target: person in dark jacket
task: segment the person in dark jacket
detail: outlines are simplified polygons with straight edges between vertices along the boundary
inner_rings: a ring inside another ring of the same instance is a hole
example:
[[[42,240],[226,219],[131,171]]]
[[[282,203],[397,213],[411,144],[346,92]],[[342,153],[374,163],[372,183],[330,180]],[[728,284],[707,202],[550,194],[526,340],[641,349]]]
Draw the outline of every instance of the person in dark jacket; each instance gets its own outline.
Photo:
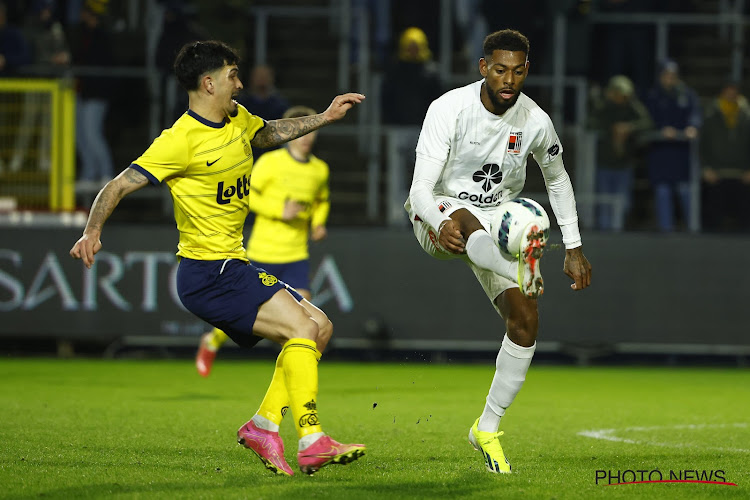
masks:
[[[678,66],[674,61],[668,60],[662,64],[657,85],[649,91],[646,101],[646,105],[654,123],[655,129],[647,156],[648,177],[654,191],[656,216],[659,230],[669,232],[675,230],[674,197],[679,198],[683,217],[686,221],[690,210],[690,177],[693,143],[697,140],[701,123],[701,111],[697,94],[679,79]]]
[[[96,184],[96,189],[114,176],[114,171],[111,151],[105,135],[105,120],[109,106],[110,89],[116,80],[102,76],[92,76],[86,75],[77,77],[76,87],[77,91],[76,114],[76,144],[81,163],[78,178],[82,181]],[[110,30],[103,24],[101,3],[94,0],[88,0],[81,11],[80,24],[70,37],[72,62],[75,67],[93,67],[101,71],[102,67],[112,64],[114,50]]]
[[[0,2],[0,77],[5,77],[13,75],[19,68],[31,62],[31,49],[20,29],[13,25],[8,23],[7,12],[7,7],[5,2]]]
[[[275,72],[270,66],[263,64],[253,66],[249,73],[248,88],[237,96],[236,100],[246,108],[249,112],[266,120],[279,120],[290,107],[288,102],[275,86]],[[264,153],[278,148],[279,147],[261,148],[253,147],[253,155],[256,161]]]
[[[387,70],[383,80],[381,101],[383,122],[388,125],[421,125],[431,102],[442,94],[442,86],[431,62],[432,56],[426,35],[420,28],[410,27],[403,32],[399,40],[398,60]]]
[[[56,18],[56,3],[52,0],[34,0],[27,14],[23,29],[24,38],[29,41],[32,55],[29,65],[23,70],[26,76],[50,78],[60,77],[70,62],[70,55],[62,25]],[[13,147],[13,154],[9,164],[9,171],[18,171],[32,163],[36,170],[46,172],[50,170],[51,160],[50,113],[45,100],[40,103],[39,94],[32,92],[23,92],[21,112]]]
[[[750,227],[750,150],[750,107],[745,97],[740,94],[737,82],[729,82],[723,86],[718,96],[709,107],[701,134],[700,149],[704,194],[703,203],[704,229],[711,230],[749,231]]]
[[[624,227],[624,220],[631,206],[632,191],[636,158],[638,147],[638,136],[653,126],[648,111],[635,94],[633,82],[625,75],[617,75],[610,79],[601,102],[594,107],[590,119],[589,127],[598,133],[596,163],[597,167],[596,178],[596,190],[598,194],[613,195],[612,203],[603,203],[598,205],[597,218],[599,229],[621,231]],[[615,201],[621,203],[620,210],[614,210]]]

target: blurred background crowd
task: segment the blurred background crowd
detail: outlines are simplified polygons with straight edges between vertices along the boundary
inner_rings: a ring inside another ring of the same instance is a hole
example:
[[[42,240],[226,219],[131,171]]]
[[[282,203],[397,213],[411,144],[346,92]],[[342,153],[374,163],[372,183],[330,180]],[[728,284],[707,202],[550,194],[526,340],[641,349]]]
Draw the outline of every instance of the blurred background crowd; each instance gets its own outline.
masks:
[[[27,0],[0,0],[0,80],[53,79],[70,82],[75,92],[75,205],[85,209],[101,185],[129,165],[162,129],[168,127],[188,106],[170,73],[175,52],[187,41],[216,38],[237,47],[243,58],[241,73],[245,89],[238,100],[252,112],[268,120],[280,118],[290,106],[304,105],[323,110],[337,92],[355,90],[368,94],[368,102],[343,123],[321,134],[316,153],[331,165],[331,226],[379,225],[404,226],[408,223],[402,210],[421,121],[430,102],[447,90],[479,79],[478,63],[485,34],[509,27],[525,33],[531,41],[530,72],[525,92],[550,113],[564,143],[566,165],[574,181],[583,227],[604,231],[689,231],[742,233],[750,230],[750,111],[746,97],[747,25],[750,5],[741,0],[529,0],[511,3],[500,0],[224,0]],[[49,115],[34,104],[34,92],[11,90],[0,94],[0,197],[14,197],[14,187],[50,171]],[[143,221],[164,222],[172,217],[161,192],[135,199]],[[545,200],[542,176],[530,166],[526,194]],[[15,196],[14,208],[26,208],[23,197]],[[123,219],[134,220],[126,205],[121,212]]]

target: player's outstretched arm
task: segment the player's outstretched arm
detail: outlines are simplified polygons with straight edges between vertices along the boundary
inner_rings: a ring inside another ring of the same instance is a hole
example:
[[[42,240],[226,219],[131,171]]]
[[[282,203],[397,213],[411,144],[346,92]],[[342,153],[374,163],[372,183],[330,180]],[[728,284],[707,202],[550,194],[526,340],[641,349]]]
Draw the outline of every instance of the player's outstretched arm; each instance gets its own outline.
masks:
[[[324,112],[319,114],[295,118],[289,118],[269,121],[261,130],[257,132],[251,143],[254,147],[263,148],[278,146],[343,118],[348,110],[365,99],[364,95],[356,93],[347,93],[334,98],[331,104]]]
[[[576,291],[581,290],[589,286],[591,282],[591,275],[592,269],[590,264],[582,251],[582,246],[575,248],[566,250],[566,254],[564,262],[564,273],[569,277],[575,281],[571,284],[571,288]]]
[[[87,223],[82,236],[70,250],[70,254],[73,258],[82,259],[87,268],[91,268],[94,261],[94,256],[102,247],[100,237],[104,223],[122,198],[148,184],[148,179],[135,169],[129,167],[114,179],[107,183],[99,192],[91,207]]]

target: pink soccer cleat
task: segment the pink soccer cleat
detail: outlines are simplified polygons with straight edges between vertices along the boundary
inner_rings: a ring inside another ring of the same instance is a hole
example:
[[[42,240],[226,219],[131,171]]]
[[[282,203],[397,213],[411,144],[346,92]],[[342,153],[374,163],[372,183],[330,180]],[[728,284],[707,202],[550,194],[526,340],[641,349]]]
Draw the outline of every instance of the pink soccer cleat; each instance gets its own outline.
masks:
[[[306,474],[311,475],[318,471],[321,468],[332,463],[344,465],[354,461],[365,454],[365,446],[361,444],[343,444],[336,441],[325,434],[317,440],[311,445],[298,453],[298,463],[301,471]]]
[[[284,448],[282,440],[278,432],[269,431],[258,428],[251,419],[237,431],[238,443],[251,450],[257,455],[267,469],[278,475],[285,475],[292,476],[293,472],[284,457]]]
[[[209,349],[207,342],[208,338],[212,333],[206,333],[201,338],[199,349],[197,353],[195,362],[197,370],[201,376],[206,377],[210,374],[214,360],[216,356],[216,351]]]

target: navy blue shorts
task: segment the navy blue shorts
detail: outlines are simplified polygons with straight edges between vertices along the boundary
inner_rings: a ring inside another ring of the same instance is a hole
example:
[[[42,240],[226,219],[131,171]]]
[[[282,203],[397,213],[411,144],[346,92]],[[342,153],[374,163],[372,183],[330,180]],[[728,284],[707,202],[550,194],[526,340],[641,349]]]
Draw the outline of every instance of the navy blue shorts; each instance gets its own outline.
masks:
[[[309,278],[310,270],[309,259],[281,264],[276,264],[264,263],[253,261],[254,265],[265,270],[294,289],[310,290],[310,283]]]
[[[268,300],[279,290],[286,288],[299,301],[303,300],[300,295],[277,277],[251,264],[238,260],[204,261],[182,258],[179,264],[176,278],[178,295],[186,309],[208,323],[222,330],[239,345],[252,348],[262,338],[253,334],[253,328],[259,307]]]

